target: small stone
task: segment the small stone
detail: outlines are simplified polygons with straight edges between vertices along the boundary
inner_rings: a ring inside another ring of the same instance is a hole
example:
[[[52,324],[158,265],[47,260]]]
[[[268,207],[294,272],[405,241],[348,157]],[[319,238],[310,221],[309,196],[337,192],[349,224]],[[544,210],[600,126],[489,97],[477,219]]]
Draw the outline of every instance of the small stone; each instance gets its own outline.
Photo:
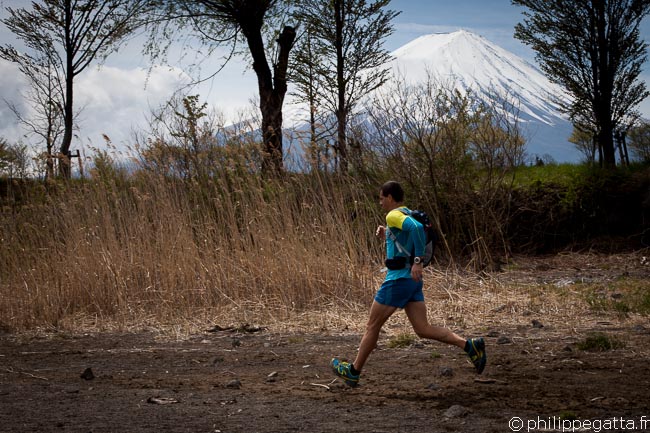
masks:
[[[453,374],[453,369],[450,367],[442,367],[440,370],[439,375],[443,377],[452,377],[454,373]]]
[[[226,384],[226,388],[236,389],[240,389],[241,388],[241,384],[240,380],[236,379],[232,380]]]
[[[493,331],[495,330],[491,331],[487,334],[487,337],[494,338],[496,338],[500,336],[500,333],[497,331]]]
[[[95,377],[90,367],[89,367],[84,370],[80,377],[83,379],[88,380],[93,380]]]
[[[469,412],[470,411],[466,408],[462,406],[458,405],[452,405],[446,412],[445,410],[444,416],[448,418],[457,418],[466,416]]]
[[[563,347],[562,351],[565,352],[571,352],[574,350],[568,345],[564,347]]]
[[[441,389],[440,385],[434,383],[430,383],[432,384],[427,385],[426,389],[433,391],[436,391]]]
[[[512,343],[512,341],[509,337],[505,336],[502,336],[498,338],[496,343],[499,345],[510,344]]]
[[[167,397],[150,397],[147,399],[147,403],[154,404],[163,405],[174,404],[179,403],[179,401],[175,399]]]
[[[544,326],[540,321],[536,320],[532,320],[532,323],[531,321],[533,328],[535,328],[540,329],[544,327]]]

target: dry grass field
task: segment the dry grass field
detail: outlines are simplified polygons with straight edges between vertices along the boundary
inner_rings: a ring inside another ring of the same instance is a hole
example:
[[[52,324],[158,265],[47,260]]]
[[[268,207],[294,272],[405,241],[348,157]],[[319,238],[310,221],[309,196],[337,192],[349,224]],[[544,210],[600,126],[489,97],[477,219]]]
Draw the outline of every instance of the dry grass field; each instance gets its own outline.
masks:
[[[361,388],[349,389],[333,376],[327,364],[333,355],[352,359],[365,324],[368,307],[381,280],[383,245],[374,238],[374,230],[384,220],[369,182],[337,181],[321,176],[298,176],[276,183],[236,172],[247,168],[235,165],[207,181],[185,180],[144,171],[128,175],[117,170],[77,182],[39,184],[20,205],[2,206],[0,229],[0,432],[46,431],[319,432],[421,432],[510,431],[509,420],[635,420],[637,432],[650,413],[648,401],[650,342],[650,250],[605,255],[590,251],[534,257],[516,256],[500,261],[500,269],[490,271],[441,262],[425,270],[425,290],[430,322],[449,327],[464,336],[486,336],[489,366],[480,378],[456,349],[415,338],[403,313],[391,318],[363,374]],[[530,431],[560,431],[556,426],[526,424]]]

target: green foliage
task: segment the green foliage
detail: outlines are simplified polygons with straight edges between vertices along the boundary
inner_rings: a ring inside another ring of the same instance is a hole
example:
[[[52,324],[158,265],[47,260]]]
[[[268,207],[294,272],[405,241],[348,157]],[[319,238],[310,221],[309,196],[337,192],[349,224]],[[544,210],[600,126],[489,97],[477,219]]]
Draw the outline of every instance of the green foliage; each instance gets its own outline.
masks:
[[[576,413],[572,411],[568,410],[564,410],[560,412],[559,416],[560,420],[564,421],[565,420],[577,420],[579,419]]]
[[[628,169],[604,170],[586,164],[580,165],[561,164],[529,167],[517,167],[511,204],[516,209],[509,230],[509,242],[528,252],[542,252],[565,246],[585,243],[592,246],[595,239],[609,237],[626,236],[628,245],[642,246],[644,237],[644,211],[643,197],[650,181],[650,169],[640,165],[633,165]]]
[[[399,334],[391,338],[387,343],[387,347],[392,349],[397,348],[406,348],[412,345],[416,341],[416,337],[411,334]]]
[[[6,169],[9,167],[14,158],[7,142],[4,138],[0,138],[0,174],[4,174]]]
[[[585,291],[584,296],[587,303],[594,311],[614,312],[624,316],[632,314],[650,315],[650,292],[648,289],[648,283],[644,280],[638,280],[629,278],[625,278],[609,284],[605,287],[595,287],[589,290]]]
[[[568,141],[574,144],[581,152],[585,157],[587,161],[593,163],[596,159],[596,150],[594,146],[594,136],[593,132],[580,128],[574,126],[571,136]]]
[[[644,17],[650,13],[650,2],[634,0],[611,0],[580,2],[565,0],[550,2],[543,0],[513,0],[512,4],[525,7],[524,20],[515,26],[515,37],[536,51],[536,57],[541,68],[551,80],[565,88],[572,98],[556,99],[563,110],[568,113],[574,123],[593,131],[598,131],[597,142],[602,150],[605,164],[610,168],[615,167],[614,131],[638,117],[635,107],[649,95],[645,82],[639,79],[646,56],[646,46],[639,33],[639,27]]]
[[[22,178],[26,177],[29,163],[28,150],[26,145],[19,143],[12,144],[8,142],[3,138],[0,138],[0,177]]]
[[[515,169],[514,184],[517,187],[528,187],[543,184],[550,184],[559,185],[568,188],[573,188],[594,171],[589,166],[582,164],[576,164],[564,163],[562,164],[551,164],[528,166],[519,166]]]
[[[629,148],[637,159],[646,163],[650,163],[650,122],[643,121],[638,125],[631,128],[627,136],[629,140],[628,146]]]

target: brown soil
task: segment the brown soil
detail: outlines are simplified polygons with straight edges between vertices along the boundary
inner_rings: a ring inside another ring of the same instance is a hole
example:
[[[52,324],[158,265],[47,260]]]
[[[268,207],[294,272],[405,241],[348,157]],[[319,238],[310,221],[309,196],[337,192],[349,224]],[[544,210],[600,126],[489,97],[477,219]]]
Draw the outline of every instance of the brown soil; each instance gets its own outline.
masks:
[[[38,337],[12,334],[0,335],[0,432],[45,432],[54,431],[87,432],[292,432],[510,432],[509,421],[516,416],[524,422],[522,431],[561,431],[562,424],[572,418],[600,423],[599,431],[650,431],[650,366],[650,326],[645,315],[627,318],[602,320],[596,315],[582,327],[552,323],[532,325],[531,317],[524,317],[519,325],[490,325],[489,329],[460,330],[463,334],[480,332],[487,337],[488,367],[480,377],[458,349],[434,342],[418,341],[406,348],[388,348],[389,335],[384,334],[363,373],[361,386],[351,389],[335,379],[328,365],[332,356],[353,357],[359,341],[358,332],[331,329],[310,333],[288,333],[247,328],[198,333],[178,341],[152,332],[121,334],[51,334]],[[575,277],[578,269],[571,273],[559,265],[567,261],[554,257],[545,262],[528,262],[504,277],[521,280],[532,277],[528,269],[539,274],[536,278],[551,278],[550,268],[558,270],[553,279]],[[600,352],[579,350],[577,343],[596,330],[625,343],[623,348]],[[620,272],[609,260],[607,266],[596,264],[597,272]],[[645,268],[636,268],[641,278],[649,276]]]

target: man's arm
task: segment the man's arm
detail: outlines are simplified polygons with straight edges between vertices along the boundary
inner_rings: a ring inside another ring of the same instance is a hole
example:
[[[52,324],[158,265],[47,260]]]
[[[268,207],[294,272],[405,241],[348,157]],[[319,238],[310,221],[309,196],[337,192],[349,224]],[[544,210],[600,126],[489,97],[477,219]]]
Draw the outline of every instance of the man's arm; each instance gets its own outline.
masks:
[[[424,256],[425,249],[426,245],[426,238],[423,227],[420,223],[413,218],[409,217],[404,220],[402,224],[402,230],[408,232],[411,239],[413,240],[415,256],[420,257]]]

